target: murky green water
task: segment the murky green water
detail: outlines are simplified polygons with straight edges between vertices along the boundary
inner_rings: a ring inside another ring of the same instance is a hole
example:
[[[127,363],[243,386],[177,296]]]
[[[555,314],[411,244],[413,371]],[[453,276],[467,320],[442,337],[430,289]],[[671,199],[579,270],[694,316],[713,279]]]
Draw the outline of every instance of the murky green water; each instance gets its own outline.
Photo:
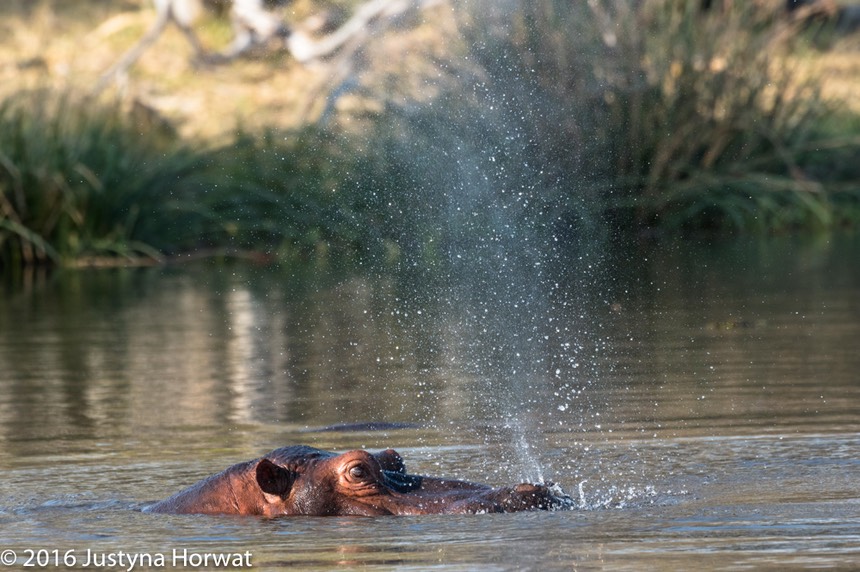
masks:
[[[184,567],[248,552],[254,569],[315,569],[576,570],[858,568],[860,557],[860,239],[842,238],[647,246],[587,272],[578,267],[541,275],[547,295],[492,313],[482,290],[465,297],[456,277],[315,270],[304,274],[241,265],[69,272],[4,289],[0,306],[0,550],[15,551],[14,570],[30,562],[81,569],[89,557],[97,570],[112,556],[119,570],[148,557],[155,568]],[[582,507],[571,512],[460,516],[276,519],[150,515],[135,510],[229,465],[296,442],[334,450],[393,447],[403,453],[410,471],[504,484],[542,476],[561,483]],[[407,422],[416,427],[381,431],[314,431],[327,425],[362,421]]]

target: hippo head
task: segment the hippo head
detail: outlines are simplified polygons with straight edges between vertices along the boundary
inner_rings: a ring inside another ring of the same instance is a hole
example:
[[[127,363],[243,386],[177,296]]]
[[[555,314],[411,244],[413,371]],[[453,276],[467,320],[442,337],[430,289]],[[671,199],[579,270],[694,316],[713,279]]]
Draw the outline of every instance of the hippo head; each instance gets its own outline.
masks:
[[[337,454],[305,446],[292,446],[277,449],[259,459],[235,465],[145,509],[148,512],[169,513],[235,514],[333,516],[361,515],[368,516],[449,513],[510,512],[535,509],[572,508],[572,501],[559,488],[549,484],[526,484],[497,488],[472,482],[407,474],[401,455],[390,449],[374,454],[360,449]]]
[[[407,475],[402,459],[395,451],[389,449],[375,455],[363,450],[356,450],[333,456],[322,456],[306,459],[300,463],[289,463],[285,466],[265,457],[258,462],[255,470],[257,483],[268,501],[270,514],[296,515],[383,515],[413,512],[419,503],[409,503],[409,493],[420,489],[422,477]]]

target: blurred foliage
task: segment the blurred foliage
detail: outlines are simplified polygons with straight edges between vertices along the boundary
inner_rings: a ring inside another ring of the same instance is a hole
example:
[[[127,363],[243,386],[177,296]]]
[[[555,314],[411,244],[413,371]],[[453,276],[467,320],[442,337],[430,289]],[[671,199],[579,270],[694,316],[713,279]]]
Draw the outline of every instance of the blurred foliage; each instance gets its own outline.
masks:
[[[141,264],[160,260],[167,255],[192,252],[231,256],[246,250],[281,256],[323,252],[331,246],[355,249],[362,238],[361,225],[351,211],[354,200],[341,192],[340,174],[351,157],[340,153],[332,137],[315,130],[287,136],[241,134],[234,142],[214,148],[182,141],[112,104],[103,104],[49,91],[19,94],[0,103],[0,268],[16,268],[37,264]]]
[[[746,2],[712,3],[707,11],[699,0],[666,0],[575,2],[548,0],[539,2],[505,2],[507,14],[491,9],[486,2],[473,2],[466,27],[468,46],[487,74],[495,99],[514,109],[526,110],[534,119],[536,159],[543,166],[566,174],[563,193],[594,204],[596,209],[622,224],[677,229],[725,228],[744,230],[771,230],[830,227],[857,220],[859,142],[856,117],[845,122],[846,111],[821,97],[819,78],[801,71],[797,58],[805,23],[790,18],[777,3]],[[501,20],[512,19],[514,33]]]
[[[269,257],[317,256],[333,251],[375,253],[388,260],[410,250],[430,264],[472,240],[526,244],[537,230],[553,240],[572,240],[608,226],[668,231],[731,230],[764,232],[827,228],[860,223],[860,119],[821,96],[818,78],[801,65],[802,24],[778,10],[773,2],[710,2],[684,0],[573,2],[566,0],[473,0],[456,6],[460,38],[450,43],[431,105],[389,99],[357,129],[344,122],[287,133],[244,131],[219,146],[181,139],[132,107],[81,99],[73,91],[24,90],[0,100],[0,267],[13,268],[42,263],[76,264],[96,260],[141,263],[180,253],[260,252]]]
[[[193,164],[190,154],[177,146],[165,155],[165,135],[156,129],[142,134],[116,106],[95,106],[66,94],[58,95],[49,91],[23,92],[0,102],[0,265],[25,265],[46,262],[62,262],[91,256],[108,255],[135,258],[140,256],[158,258],[164,229],[172,224],[179,224],[169,213],[172,197],[182,190],[176,186]]]

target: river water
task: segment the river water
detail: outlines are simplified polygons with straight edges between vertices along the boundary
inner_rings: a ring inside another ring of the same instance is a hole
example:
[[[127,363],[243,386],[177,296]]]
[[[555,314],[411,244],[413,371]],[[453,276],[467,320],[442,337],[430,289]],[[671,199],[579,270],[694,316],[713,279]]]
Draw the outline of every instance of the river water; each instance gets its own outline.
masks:
[[[257,569],[622,570],[860,569],[860,236],[833,237],[632,245],[587,271],[577,265],[540,275],[549,285],[539,304],[524,299],[493,313],[480,290],[465,298],[455,280],[405,271],[336,270],[323,266],[298,271],[231,264],[36,274],[4,288],[0,302],[0,546],[3,568],[97,569],[221,567],[214,557]],[[151,515],[138,509],[239,461],[251,459],[279,446],[303,443],[330,450],[397,448],[411,472],[505,484],[541,478],[556,481],[577,500],[577,510],[495,515],[355,518],[251,518]],[[330,426],[372,421],[406,424],[375,430]]]

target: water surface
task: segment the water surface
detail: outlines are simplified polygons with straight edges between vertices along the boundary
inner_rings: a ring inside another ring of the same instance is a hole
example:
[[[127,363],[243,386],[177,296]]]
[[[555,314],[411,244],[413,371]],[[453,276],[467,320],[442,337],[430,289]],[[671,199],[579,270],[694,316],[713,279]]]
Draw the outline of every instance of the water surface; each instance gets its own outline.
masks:
[[[237,265],[63,272],[5,288],[0,303],[0,548],[15,551],[21,568],[30,550],[71,552],[79,569],[89,553],[163,556],[169,568],[174,551],[201,557],[250,553],[254,569],[319,569],[570,570],[858,568],[860,559],[860,239],[852,237],[641,245],[605,261],[593,283],[575,266],[554,269],[544,299],[525,305],[532,316],[511,310],[509,324],[483,306],[481,291],[468,298],[450,279],[399,272],[271,269]],[[546,477],[563,485],[581,507],[570,512],[426,517],[275,519],[149,515],[137,509],[227,466],[297,442],[333,450],[396,447],[411,471],[505,484]],[[316,431],[329,425],[364,421],[403,422],[410,426],[376,431]]]

